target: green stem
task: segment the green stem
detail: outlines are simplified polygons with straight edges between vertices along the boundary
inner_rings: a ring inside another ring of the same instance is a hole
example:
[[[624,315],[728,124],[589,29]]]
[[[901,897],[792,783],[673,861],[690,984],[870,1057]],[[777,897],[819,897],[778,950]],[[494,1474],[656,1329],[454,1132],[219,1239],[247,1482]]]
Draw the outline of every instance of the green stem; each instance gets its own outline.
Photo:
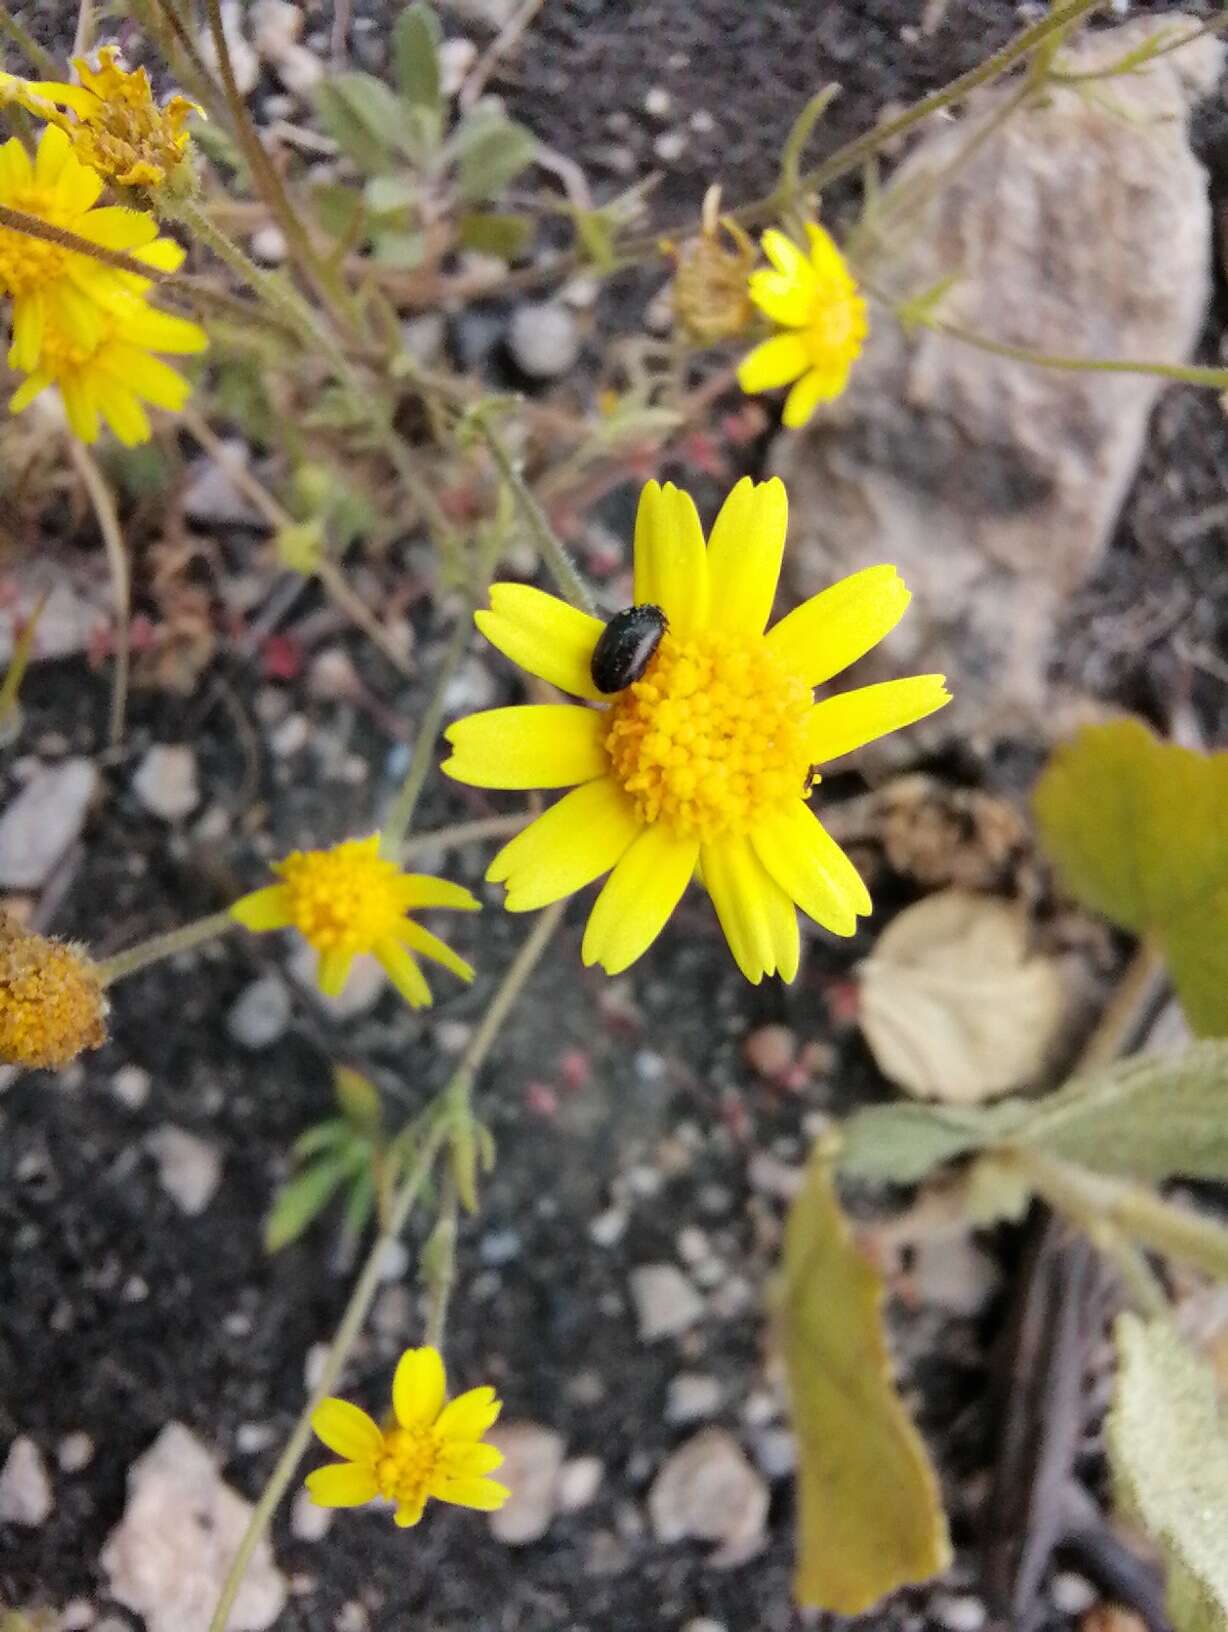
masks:
[[[311,1436],[311,1417],[317,1405],[334,1387],[361,1331],[380,1283],[384,1247],[399,1237],[441,1147],[454,1124],[455,1106],[461,1098],[466,1105],[475,1079],[508,1014],[540,958],[562,914],[563,903],[544,912],[508,968],[451,1081],[440,1096],[441,1111],[407,1175],[392,1198],[385,1224],[368,1256],[329,1349],[317,1385],[307,1401],[257,1503],[227,1575],[209,1626],[209,1632],[225,1632],[230,1613],[249,1563],[297,1469]]]
[[[150,965],[219,938],[237,926],[229,912],[219,912],[191,922],[174,930],[148,939],[99,963],[97,969],[102,985],[108,986]]]
[[[406,775],[381,829],[383,851],[390,857],[399,858],[430,768],[444,710],[446,691],[469,641],[471,630],[470,613],[467,605],[462,609],[443,656],[428,703],[421,716]]]
[[[402,864],[415,854],[436,849],[446,851],[486,839],[509,837],[519,831],[535,818],[536,812],[530,810],[506,816],[481,818],[414,835],[402,842],[399,853]]]
[[[1139,360],[1108,358],[1091,358],[1039,352],[1028,348],[996,341],[940,319],[925,319],[922,326],[940,334],[996,356],[1035,367],[1061,371],[1154,376],[1221,391],[1228,389],[1228,368]]]
[[[0,5],[0,30],[26,57],[38,71],[41,78],[59,81],[63,79],[64,72],[52,56],[38,43],[21,22],[9,12],[7,5]]]
[[[455,1280],[457,1224],[457,1194],[455,1182],[449,1173],[443,1179],[440,1213],[428,1247],[428,1302],[423,1343],[441,1350],[448,1307]]]
[[[129,0],[142,27],[153,38],[184,89],[192,94],[211,116],[224,123],[228,110],[224,97],[200,53],[197,42],[170,0]]]
[[[577,570],[533,493],[526,483],[509,451],[485,414],[478,414],[475,423],[513,497],[547,567],[564,597],[581,610],[591,615],[596,613],[595,603],[587,584]]]
[[[117,747],[122,741],[129,681],[130,659],[130,572],[127,552],[113,495],[97,463],[87,448],[74,437],[69,437],[69,451],[89,497],[103,540],[112,584],[116,628],[115,635],[115,667],[112,686],[109,736],[112,747]]]

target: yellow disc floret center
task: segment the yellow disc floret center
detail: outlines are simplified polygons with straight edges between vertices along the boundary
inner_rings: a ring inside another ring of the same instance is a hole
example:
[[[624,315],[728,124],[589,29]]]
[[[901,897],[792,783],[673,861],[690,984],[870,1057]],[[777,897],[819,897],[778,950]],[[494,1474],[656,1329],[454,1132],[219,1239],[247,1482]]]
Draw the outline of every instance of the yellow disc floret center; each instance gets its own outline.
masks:
[[[822,283],[815,295],[804,336],[812,366],[825,367],[836,358],[854,359],[860,351],[868,330],[866,303],[857,291],[854,283],[850,279],[840,283]]]
[[[318,950],[353,954],[369,950],[396,933],[405,916],[404,880],[395,862],[381,856],[370,840],[349,840],[327,851],[295,852],[277,866],[286,890],[286,910],[290,923]]]
[[[63,274],[71,253],[58,245],[11,229],[0,228],[0,287],[15,297],[27,294]],[[76,224],[76,216],[55,207],[46,187],[32,186],[24,189],[17,189],[3,200],[9,207],[37,217],[51,226],[70,228]]]
[[[813,702],[810,688],[776,659],[762,640],[709,631],[682,640],[667,632],[644,676],[618,697],[611,710],[605,741],[615,776],[634,801],[642,823],[663,822],[680,835],[708,838],[750,832],[765,814],[801,796],[810,765],[805,720]]]
[[[380,1494],[389,1499],[413,1507],[420,1502],[436,1469],[442,1448],[440,1440],[433,1428],[424,1426],[408,1428],[398,1426],[385,1431],[383,1453],[376,1460],[374,1470]]]

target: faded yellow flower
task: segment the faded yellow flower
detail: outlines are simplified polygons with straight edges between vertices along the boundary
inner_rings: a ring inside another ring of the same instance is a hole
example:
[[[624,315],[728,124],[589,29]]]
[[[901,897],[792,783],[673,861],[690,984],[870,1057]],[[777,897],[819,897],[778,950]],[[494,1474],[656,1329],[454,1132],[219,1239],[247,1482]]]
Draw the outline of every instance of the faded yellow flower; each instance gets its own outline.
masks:
[[[105,1017],[107,1005],[95,966],[82,951],[72,945],[28,932],[7,916],[0,915],[0,1061],[29,1068],[62,1068],[84,1050],[99,1047],[106,1039]]]
[[[81,161],[120,186],[160,187],[185,159],[190,141],[185,124],[192,113],[202,111],[197,104],[178,94],[161,107],[155,102],[146,69],[122,69],[115,49],[107,46],[100,51],[96,68],[82,58],[72,59],[80,84],[30,81],[0,73],[0,104],[9,99],[65,131]]]
[[[444,1362],[435,1347],[405,1350],[397,1366],[392,1387],[393,1421],[384,1429],[358,1407],[336,1397],[323,1400],[312,1415],[312,1427],[325,1446],[346,1460],[317,1469],[306,1477],[306,1487],[316,1504],[327,1507],[360,1506],[380,1496],[396,1503],[395,1523],[403,1528],[418,1524],[429,1497],[485,1512],[500,1508],[511,1492],[487,1476],[504,1462],[501,1451],[481,1439],[498,1417],[502,1404],[489,1386],[473,1388],[447,1403]]]
[[[380,854],[380,838],[378,833],[362,840],[347,840],[327,850],[296,851],[273,867],[283,882],[247,894],[231,906],[231,916],[246,927],[259,932],[295,927],[320,955],[316,982],[323,993],[335,997],[344,987],[354,958],[363,952],[374,955],[405,1000],[414,1008],[431,1004],[431,994],[414,953],[431,958],[464,980],[473,980],[474,968],[437,937],[407,916],[411,911],[438,907],[467,911],[479,910],[480,904],[466,888],[441,878],[403,873],[396,863]]]
[[[735,220],[718,215],[719,189],[711,189],[705,201],[702,231],[675,251],[677,264],[673,294],[674,311],[680,324],[700,344],[711,345],[745,332],[754,312],[747,278],[756,256],[753,242]]]
[[[762,247],[772,266],[752,272],[748,285],[750,300],[782,330],[753,349],[739,366],[738,379],[743,392],[757,393],[791,383],[782,418],[786,427],[797,428],[807,423],[819,403],[834,399],[845,390],[852,366],[862,348],[868,329],[867,305],[833,238],[817,223],[807,223],[808,254],[777,229],[769,229],[762,236]]]

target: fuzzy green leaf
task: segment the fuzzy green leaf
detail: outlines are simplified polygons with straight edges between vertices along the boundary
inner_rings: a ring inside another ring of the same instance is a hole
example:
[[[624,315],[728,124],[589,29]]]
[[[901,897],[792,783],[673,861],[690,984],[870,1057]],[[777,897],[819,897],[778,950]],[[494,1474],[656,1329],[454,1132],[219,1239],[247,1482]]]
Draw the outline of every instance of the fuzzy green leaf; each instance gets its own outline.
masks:
[[[347,1176],[354,1172],[354,1154],[351,1149],[340,1154],[322,1157],[286,1184],[278,1194],[265,1226],[265,1250],[272,1255],[297,1239],[328,1203]]]
[[[432,6],[416,0],[401,13],[394,28],[393,59],[397,83],[403,98],[412,108],[426,113],[438,134],[442,116],[441,82],[438,53],[442,38],[442,29]]]
[[[350,1127],[367,1139],[377,1139],[382,1129],[382,1105],[378,1090],[368,1079],[349,1067],[337,1066],[334,1070],[334,1092],[339,1106]]]
[[[467,117],[451,138],[450,148],[457,163],[457,190],[462,203],[473,204],[493,199],[527,167],[536,152],[536,139],[526,127],[488,110],[477,109]]]
[[[780,1322],[798,1450],[798,1560],[794,1591],[801,1606],[859,1616],[898,1587],[928,1579],[947,1567],[951,1551],[936,1480],[923,1444],[894,1389],[881,1312],[883,1285],[880,1275],[858,1251],[840,1209],[826,1155],[816,1151],[788,1220],[781,1281]]]
[[[1195,1178],[1228,1178],[1228,1042],[1207,1039],[1179,1053],[1136,1056],[1068,1082],[1061,1090],[1040,1100],[1009,1099],[987,1107],[893,1105],[867,1109],[854,1115],[841,1129],[840,1167],[849,1176],[904,1184],[917,1182],[931,1169],[962,1154],[1004,1143],[1023,1145],[1112,1176],[1155,1181],[1178,1175]]]
[[[323,126],[349,157],[367,174],[380,174],[392,168],[402,147],[406,123],[406,110],[388,86],[372,75],[353,71],[332,76],[318,85],[314,92],[317,112]]]
[[[461,216],[457,226],[458,242],[462,248],[497,257],[508,262],[515,261],[523,254],[532,235],[532,223],[526,216],[509,213],[474,212]]]
[[[1228,1623],[1228,1428],[1218,1405],[1214,1374],[1163,1319],[1146,1323],[1132,1314],[1120,1316],[1116,1332],[1120,1368],[1107,1425],[1109,1455],[1120,1499],[1159,1545],[1168,1566],[1168,1608],[1176,1632],[1221,1632]]]
[[[1190,1025],[1200,1036],[1228,1036],[1228,846],[1225,842],[1225,813],[1228,809],[1228,753],[1203,754],[1161,741],[1137,720],[1086,728],[1052,758],[1036,790],[1035,807],[1042,838],[1067,889],[1082,903],[1133,932],[1154,937],[1161,948]]]

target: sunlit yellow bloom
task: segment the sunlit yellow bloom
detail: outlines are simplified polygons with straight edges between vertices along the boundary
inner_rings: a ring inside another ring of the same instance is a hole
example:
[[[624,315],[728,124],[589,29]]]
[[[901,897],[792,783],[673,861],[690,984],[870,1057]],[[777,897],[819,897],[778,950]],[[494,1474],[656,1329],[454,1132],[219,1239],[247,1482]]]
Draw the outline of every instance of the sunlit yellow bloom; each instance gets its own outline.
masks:
[[[792,383],[782,416],[784,425],[793,429],[807,423],[818,404],[841,395],[868,331],[867,306],[835,242],[821,226],[810,222],[807,226],[809,257],[793,241],[774,228],[764,232],[761,245],[772,266],[751,273],[748,290],[753,303],[783,331],[751,350],[740,366],[737,379],[744,392],[755,393]]]
[[[198,105],[181,96],[174,96],[161,108],[155,103],[146,69],[126,70],[119,66],[116,49],[109,47],[100,50],[97,67],[92,68],[84,58],[72,59],[80,84],[30,81],[0,73],[0,105],[10,100],[65,130],[80,161],[121,186],[159,187],[185,158],[189,142],[185,124]]]
[[[203,351],[208,341],[203,329],[189,320],[151,307],[141,295],[124,293],[102,312],[100,330],[93,343],[84,344],[69,337],[53,318],[44,325],[38,364],[10,399],[10,411],[20,413],[48,386],[58,388],[72,432],[86,444],[95,441],[104,420],[122,443],[130,447],[150,439],[151,428],[143,403],[174,411],[182,409],[190,393],[190,383],[152,352],[187,354]],[[15,346],[8,360],[17,365]]]
[[[71,945],[27,932],[8,918],[0,914],[0,1061],[29,1068],[60,1068],[84,1050],[99,1047],[106,1039],[105,1016],[108,1008],[95,967],[81,951]]]
[[[346,1460],[314,1470],[304,1481],[313,1500],[324,1507],[356,1507],[381,1496],[396,1503],[395,1523],[404,1528],[419,1523],[428,1497],[487,1512],[500,1508],[511,1492],[487,1476],[503,1463],[502,1453],[481,1439],[498,1417],[502,1405],[489,1385],[472,1389],[447,1403],[445,1370],[441,1356],[433,1347],[406,1350],[397,1365],[392,1388],[393,1419],[383,1430],[363,1410],[337,1397],[324,1400],[312,1415],[313,1430],[328,1448]]]
[[[379,834],[364,839],[343,841],[330,849],[295,852],[273,867],[283,881],[240,898],[230,909],[232,917],[254,932],[294,927],[319,953],[317,982],[321,991],[333,997],[343,989],[355,956],[366,952],[376,957],[399,992],[414,1007],[429,1005],[433,999],[414,953],[435,960],[467,982],[473,979],[474,969],[440,939],[407,916],[410,911],[433,908],[478,911],[480,904],[464,887],[435,877],[402,873],[396,863],[380,854]]]
[[[0,227],[0,292],[13,297],[11,365],[29,374],[39,365],[45,331],[52,329],[75,346],[91,351],[106,337],[107,313],[148,289],[150,281],[16,229]],[[172,270],[182,262],[183,249],[171,239],[159,239],[156,220],[146,213],[118,206],[94,207],[104,185],[101,176],[78,160],[65,133],[53,125],[43,132],[34,161],[16,137],[0,146],[0,204],[25,213],[105,248],[125,252],[159,270]]]
[[[635,533],[635,602],[660,606],[670,625],[642,677],[602,709],[551,703],[498,709],[463,718],[446,732],[454,752],[443,768],[459,781],[494,789],[572,788],[495,856],[486,877],[506,884],[509,911],[538,909],[610,873],[591,911],[583,941],[582,958],[614,975],[637,959],[660,933],[698,867],[738,966],[752,983],[773,972],[792,980],[800,962],[796,905],[834,934],[849,936],[872,903],[858,873],[806,804],[813,769],[933,712],[949,700],[940,674],[893,680],[815,702],[811,692],[874,647],[896,625],[911,598],[893,566],[867,567],[804,603],[764,633],[777,587],[787,520],[787,493],[778,478],[757,486],[746,478],[733,489],[717,517],[707,547],[693,500],[671,485],[648,484],[641,498]],[[476,621],[490,642],[529,672],[582,699],[604,701],[591,682],[590,660],[603,624],[535,587],[500,583]]]

